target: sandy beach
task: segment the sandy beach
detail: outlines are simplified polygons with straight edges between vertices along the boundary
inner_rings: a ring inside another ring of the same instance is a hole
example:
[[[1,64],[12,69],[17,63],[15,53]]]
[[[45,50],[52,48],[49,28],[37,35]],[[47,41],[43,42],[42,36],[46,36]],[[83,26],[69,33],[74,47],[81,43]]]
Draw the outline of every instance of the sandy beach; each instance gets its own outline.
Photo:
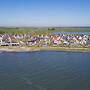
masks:
[[[82,48],[68,47],[0,47],[0,51],[3,52],[26,52],[39,51],[65,51],[78,52],[90,52],[90,48]]]

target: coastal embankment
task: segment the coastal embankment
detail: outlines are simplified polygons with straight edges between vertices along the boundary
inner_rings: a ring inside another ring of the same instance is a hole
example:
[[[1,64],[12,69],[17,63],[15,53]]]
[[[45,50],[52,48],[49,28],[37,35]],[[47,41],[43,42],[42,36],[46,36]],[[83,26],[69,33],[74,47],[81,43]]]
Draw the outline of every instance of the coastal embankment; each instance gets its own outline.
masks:
[[[76,52],[90,52],[90,48],[82,48],[78,47],[80,48],[72,47],[0,47],[0,52],[27,52],[40,51],[63,51]]]

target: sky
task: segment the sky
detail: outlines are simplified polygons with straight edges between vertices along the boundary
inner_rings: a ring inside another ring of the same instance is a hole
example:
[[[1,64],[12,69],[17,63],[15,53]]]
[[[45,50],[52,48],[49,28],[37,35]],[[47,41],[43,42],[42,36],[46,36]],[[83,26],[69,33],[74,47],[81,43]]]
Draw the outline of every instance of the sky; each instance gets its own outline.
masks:
[[[0,26],[90,26],[90,0],[0,0]]]

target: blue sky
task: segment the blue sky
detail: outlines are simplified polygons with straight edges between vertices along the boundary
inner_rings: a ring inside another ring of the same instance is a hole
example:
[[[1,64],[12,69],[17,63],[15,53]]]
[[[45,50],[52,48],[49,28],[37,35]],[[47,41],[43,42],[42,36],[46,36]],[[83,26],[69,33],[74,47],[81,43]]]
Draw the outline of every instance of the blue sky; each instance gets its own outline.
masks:
[[[0,26],[90,26],[90,0],[0,0]]]

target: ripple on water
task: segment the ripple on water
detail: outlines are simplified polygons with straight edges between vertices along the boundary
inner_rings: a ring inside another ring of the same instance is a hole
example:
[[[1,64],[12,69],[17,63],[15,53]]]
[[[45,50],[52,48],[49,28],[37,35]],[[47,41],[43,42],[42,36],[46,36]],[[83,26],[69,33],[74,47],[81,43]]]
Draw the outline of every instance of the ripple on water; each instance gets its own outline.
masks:
[[[21,53],[1,53],[0,56],[0,89],[3,90],[89,90],[90,88],[90,71],[89,73],[90,67],[90,62],[89,57],[90,59],[90,53],[76,53],[70,52],[53,52],[49,51],[51,52],[39,52]]]

